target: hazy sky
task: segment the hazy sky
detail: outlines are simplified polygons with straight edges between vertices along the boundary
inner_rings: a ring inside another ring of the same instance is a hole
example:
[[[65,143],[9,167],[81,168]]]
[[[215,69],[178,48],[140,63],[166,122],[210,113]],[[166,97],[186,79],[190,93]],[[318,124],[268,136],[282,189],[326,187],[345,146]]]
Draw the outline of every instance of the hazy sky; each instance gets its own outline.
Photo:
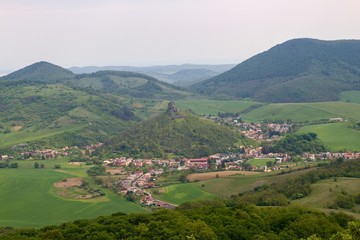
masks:
[[[94,65],[98,66],[111,65],[134,65],[139,66],[190,63],[238,63],[275,45],[294,38],[310,37],[327,40],[340,39],[360,39],[360,0],[182,0],[0,0],[0,69],[14,70],[41,60],[48,61],[64,67]]]

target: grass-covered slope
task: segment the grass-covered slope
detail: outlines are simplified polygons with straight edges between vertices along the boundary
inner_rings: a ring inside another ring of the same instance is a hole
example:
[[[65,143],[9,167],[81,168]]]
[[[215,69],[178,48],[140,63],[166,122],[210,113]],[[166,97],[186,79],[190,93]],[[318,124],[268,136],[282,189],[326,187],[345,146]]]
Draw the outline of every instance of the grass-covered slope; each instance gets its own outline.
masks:
[[[201,99],[188,99],[186,100],[180,100],[176,102],[177,106],[181,109],[186,110],[190,110],[200,115],[213,115],[217,116],[219,112],[241,113],[249,111],[261,106],[258,102],[246,101],[240,101],[236,100],[232,101],[219,100]]]
[[[144,157],[161,157],[165,154],[173,154],[181,156],[192,157],[206,156],[213,153],[227,151],[229,147],[233,147],[237,143],[241,144],[243,137],[238,133],[229,128],[220,125],[208,120],[202,119],[189,112],[181,111],[183,112],[177,112],[177,116],[174,118],[169,117],[169,115],[164,113],[158,116],[143,122],[131,129],[121,134],[110,142],[104,147],[103,151],[108,152],[110,151],[129,156]]]
[[[360,92],[353,91],[351,92],[344,92],[343,97],[343,102],[327,102],[305,103],[285,103],[261,104],[258,102],[235,100],[230,101],[226,100],[191,99],[177,101],[177,105],[180,109],[191,110],[197,114],[201,115],[206,114],[216,115],[220,112],[240,113],[243,120],[250,122],[252,121],[259,122],[266,119],[270,119],[274,121],[279,120],[283,120],[285,121],[289,119],[296,122],[315,121],[333,118],[341,117],[346,120],[358,122],[360,121],[360,105],[358,101],[360,102]]]
[[[360,151],[360,130],[353,127],[353,125],[348,123],[333,123],[329,124],[325,124],[309,125],[303,127],[299,129],[299,133],[315,132],[318,136],[324,143],[332,152],[347,151]]]
[[[44,85],[22,85],[15,87],[5,87],[0,97],[0,147],[10,147],[13,145],[26,142],[41,141],[43,146],[60,146],[86,144],[86,143],[105,140],[123,130],[130,125],[136,118],[130,106],[125,102],[113,96],[99,95],[95,95],[61,84],[48,84]],[[40,139],[47,138],[46,142]]]
[[[356,121],[360,121],[360,104],[353,103],[349,102],[319,102],[317,103],[287,103],[267,104],[254,109],[251,111],[243,115],[243,119],[247,121],[261,121],[265,119],[278,120],[285,120],[290,119],[293,121],[301,122],[308,121],[314,121],[323,119],[327,120],[333,118],[341,117],[347,120]]]
[[[226,72],[208,80],[198,83],[193,86],[197,91],[214,96],[232,98],[252,98],[258,101],[267,102],[306,102],[338,100],[341,92],[349,90],[360,89],[360,41],[355,40],[323,41],[311,39],[295,39],[276,46],[241,63],[234,68]]]

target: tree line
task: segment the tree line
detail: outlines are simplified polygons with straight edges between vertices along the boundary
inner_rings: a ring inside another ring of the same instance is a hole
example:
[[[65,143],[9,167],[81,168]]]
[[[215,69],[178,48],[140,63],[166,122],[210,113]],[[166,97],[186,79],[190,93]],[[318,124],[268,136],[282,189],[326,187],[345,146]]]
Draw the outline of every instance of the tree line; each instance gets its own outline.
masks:
[[[278,208],[268,207],[260,208],[252,205],[238,204],[225,200],[215,200],[213,201],[202,201],[183,204],[173,210],[160,210],[152,213],[130,214],[118,213],[108,216],[85,220],[78,220],[55,226],[47,226],[40,229],[24,229],[0,228],[0,239],[21,239],[25,240],[48,239],[64,239],[68,240],[77,239],[109,239],[225,239],[329,239],[347,239],[340,236],[351,236],[359,232],[360,222],[355,222],[353,217],[340,213],[326,214],[300,207],[290,207]]]

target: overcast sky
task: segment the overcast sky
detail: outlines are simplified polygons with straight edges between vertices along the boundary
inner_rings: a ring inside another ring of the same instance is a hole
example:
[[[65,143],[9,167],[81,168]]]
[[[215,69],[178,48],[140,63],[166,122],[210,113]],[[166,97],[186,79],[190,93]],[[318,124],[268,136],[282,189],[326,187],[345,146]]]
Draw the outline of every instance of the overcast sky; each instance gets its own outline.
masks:
[[[15,70],[41,60],[48,61],[63,67],[95,65],[95,66],[118,65],[130,65],[141,66],[192,63],[207,63],[211,64],[228,63],[238,63],[275,45],[290,39],[306,37],[328,40],[341,39],[360,39],[360,0],[303,0],[299,1],[287,0],[0,0],[0,70]]]

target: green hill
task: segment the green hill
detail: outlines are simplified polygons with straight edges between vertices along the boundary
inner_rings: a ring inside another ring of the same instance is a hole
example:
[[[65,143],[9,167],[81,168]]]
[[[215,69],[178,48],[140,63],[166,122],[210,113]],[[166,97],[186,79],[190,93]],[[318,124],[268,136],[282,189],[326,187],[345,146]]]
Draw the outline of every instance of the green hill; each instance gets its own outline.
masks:
[[[179,88],[158,80],[152,77],[140,73],[112,71],[99,71],[99,72],[88,74],[82,74],[76,75],[75,80],[70,82],[71,85],[84,89],[116,94],[118,95],[139,98],[156,98],[179,99],[190,94]]]
[[[360,40],[352,40],[324,41],[312,39],[295,39],[276,46],[241,63],[234,68],[222,74],[191,86],[201,93],[224,98],[251,98],[258,101],[267,102],[303,102],[326,101],[338,100],[342,91],[355,90],[360,90]]]
[[[101,141],[105,140],[128,127],[136,118],[132,108],[125,102],[113,96],[99,95],[90,94],[84,91],[78,90],[62,84],[44,84],[40,85],[22,85],[2,88],[3,92],[0,96],[0,147],[10,147],[15,144],[27,142],[41,141],[43,146],[53,146],[82,145],[90,142]]]
[[[98,67],[94,66],[80,67],[72,67],[68,69],[76,74],[89,73],[111,70],[118,71],[123,71],[141,73],[155,78],[162,81],[180,86],[188,86],[196,82],[195,80],[202,80],[207,79],[216,75],[224,72],[234,67],[235,64],[206,65],[192,64],[184,64],[180,65],[172,65],[139,67],[129,66],[108,66]],[[186,83],[181,83],[182,79],[186,81]]]
[[[71,71],[50,63],[42,61],[43,62],[38,62],[33,64],[14,72],[0,78],[0,80],[6,80],[14,82],[14,81],[19,82],[27,82],[27,83],[31,82],[36,83],[34,82],[50,83],[59,82],[64,80],[73,79],[75,75]]]
[[[174,154],[180,156],[192,157],[207,156],[214,153],[228,151],[228,147],[235,147],[236,143],[241,144],[244,139],[240,134],[229,128],[220,125],[208,120],[202,119],[189,112],[181,111],[177,111],[174,115],[163,113],[156,117],[149,119],[126,131],[106,144],[101,152],[114,152],[118,155],[120,154],[128,156],[142,157],[144,158],[161,157],[165,154]]]
[[[150,101],[145,102],[149,99],[177,99],[190,94],[181,89],[143,74],[129,72],[103,71],[90,74],[82,74],[76,75],[69,71],[53,64],[45,62],[38,62],[0,78],[0,86],[2,90],[0,97],[0,148],[7,148],[20,143],[29,143],[36,144],[42,147],[51,146],[83,145],[92,142],[105,141],[130,127],[142,117],[148,115]],[[136,108],[140,111],[135,112]]]

